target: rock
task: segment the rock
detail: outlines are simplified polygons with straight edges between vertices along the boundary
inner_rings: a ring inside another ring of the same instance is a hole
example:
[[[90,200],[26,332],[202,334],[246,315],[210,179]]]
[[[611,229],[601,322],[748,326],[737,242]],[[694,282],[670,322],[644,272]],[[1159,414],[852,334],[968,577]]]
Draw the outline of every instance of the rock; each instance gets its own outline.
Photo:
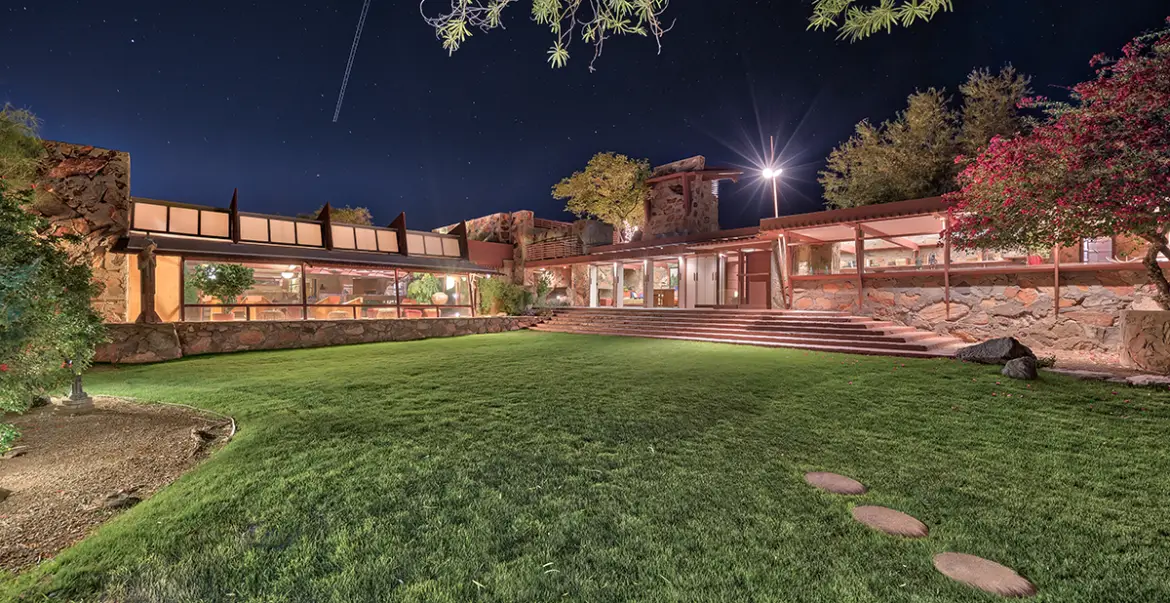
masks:
[[[891,535],[913,538],[921,538],[928,536],[928,529],[926,525],[917,519],[905,513],[896,510],[878,506],[857,506],[852,511],[853,518],[863,524]]]
[[[119,509],[128,508],[141,502],[140,498],[123,491],[120,491],[107,496],[102,503],[101,507],[112,509]]]
[[[192,439],[196,441],[197,444],[202,445],[210,442],[216,439],[216,435],[204,429],[198,428],[192,428],[190,435]]]
[[[14,446],[2,455],[0,455],[0,459],[6,460],[10,460],[27,454],[28,450],[28,446]]]
[[[1097,371],[1060,368],[1045,368],[1046,371],[1079,379],[1086,380],[1098,380],[1107,381],[1115,377],[1112,373]]]
[[[956,553],[942,553],[934,556],[933,563],[939,572],[954,580],[990,593],[1006,597],[1028,597],[1036,594],[1036,589],[1030,582],[1011,569],[998,563],[968,554]]]
[[[0,488],[0,502],[2,502],[8,498],[12,493],[11,491],[4,488]]]
[[[1007,337],[994,339],[960,349],[956,353],[956,358],[966,361],[987,364],[1004,364],[1009,361],[1017,358],[1030,357],[1035,358],[1034,352],[1014,338]]]
[[[826,472],[811,472],[805,474],[805,481],[811,485],[818,488],[832,493],[848,495],[859,495],[867,492],[866,486],[851,478],[838,474]]]
[[[1038,377],[1037,368],[1038,368],[1037,361],[1034,357],[1023,357],[1010,360],[1005,364],[1001,372],[1002,375],[1015,379],[1026,380],[1034,380]]]
[[[1150,375],[1137,375],[1126,378],[1126,383],[1133,386],[1154,387],[1163,387],[1170,386],[1170,376]]]

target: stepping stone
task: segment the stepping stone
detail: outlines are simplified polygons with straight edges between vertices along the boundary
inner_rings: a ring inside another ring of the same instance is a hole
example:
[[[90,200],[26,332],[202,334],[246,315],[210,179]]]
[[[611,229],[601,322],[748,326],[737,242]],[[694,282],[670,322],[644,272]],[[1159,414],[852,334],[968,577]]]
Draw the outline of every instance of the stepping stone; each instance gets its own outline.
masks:
[[[912,538],[921,538],[928,536],[928,529],[926,525],[917,519],[905,513],[889,508],[877,506],[857,506],[851,510],[854,519],[863,524],[891,535]]]
[[[847,495],[859,495],[867,492],[866,486],[851,478],[838,474],[826,472],[811,472],[805,474],[805,481],[811,485],[820,489],[833,493]]]
[[[938,571],[950,578],[986,592],[1006,597],[1028,597],[1037,594],[1034,585],[1011,569],[998,563],[968,554],[956,553],[942,553],[934,556],[933,563]]]

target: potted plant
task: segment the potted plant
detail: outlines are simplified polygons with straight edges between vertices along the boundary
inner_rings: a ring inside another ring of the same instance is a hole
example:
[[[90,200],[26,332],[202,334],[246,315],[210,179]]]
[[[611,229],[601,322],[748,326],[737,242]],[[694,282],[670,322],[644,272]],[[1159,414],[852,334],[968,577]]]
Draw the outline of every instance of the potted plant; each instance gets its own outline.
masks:
[[[194,268],[187,281],[192,286],[200,291],[205,295],[215,298],[224,306],[230,306],[235,304],[241,295],[255,284],[254,270],[239,264],[203,264]],[[231,321],[234,317],[230,310],[212,314],[212,321]]]
[[[438,305],[446,304],[447,296],[443,291],[442,285],[440,281],[435,275],[431,274],[414,273],[414,278],[408,286],[406,295],[420,304],[425,305],[431,304]]]

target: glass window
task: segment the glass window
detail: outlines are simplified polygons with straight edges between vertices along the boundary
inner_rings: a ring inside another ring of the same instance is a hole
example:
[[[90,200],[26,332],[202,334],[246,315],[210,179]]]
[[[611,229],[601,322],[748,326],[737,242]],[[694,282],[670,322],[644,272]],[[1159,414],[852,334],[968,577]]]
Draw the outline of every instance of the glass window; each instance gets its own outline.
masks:
[[[301,266],[294,264],[240,263],[187,260],[184,269],[184,303],[188,305],[220,305],[227,304],[250,305],[301,305]],[[221,287],[217,282],[217,275],[224,275],[230,265],[234,282],[244,287]],[[205,292],[199,283],[206,283]]]
[[[416,272],[402,272],[399,287],[403,305],[464,306],[471,306],[470,286],[467,274],[440,274]]]
[[[397,294],[394,270],[361,269],[357,268],[318,266],[309,266],[306,270],[306,300],[309,305],[347,305],[378,306],[393,305],[397,303]]]
[[[1113,258],[1113,238],[1105,237],[1106,238],[1084,239],[1083,246],[1082,261],[1085,263],[1101,263],[1110,262]]]

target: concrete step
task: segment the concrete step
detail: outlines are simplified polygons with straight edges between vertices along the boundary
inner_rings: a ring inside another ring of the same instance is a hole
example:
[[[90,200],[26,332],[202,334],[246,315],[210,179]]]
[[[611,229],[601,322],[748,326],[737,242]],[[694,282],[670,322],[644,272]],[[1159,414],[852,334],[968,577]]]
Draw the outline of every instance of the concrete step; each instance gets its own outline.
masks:
[[[740,316],[721,313],[702,314],[631,312],[568,312],[556,311],[557,316],[581,318],[587,317],[598,320],[618,319],[623,320],[655,321],[660,320],[702,322],[715,320],[743,324],[831,324],[850,325],[860,323],[872,323],[872,319],[850,316],[829,316],[823,317],[801,316]]]
[[[794,326],[774,325],[744,325],[719,321],[700,322],[666,321],[610,320],[595,320],[590,318],[558,317],[546,322],[557,326],[614,329],[631,328],[645,330],[715,330],[733,332],[744,332],[766,335],[789,336],[879,339],[905,342],[932,334],[915,331],[903,332],[888,332],[884,329],[850,328],[841,328],[831,325],[824,326],[812,324]]]

